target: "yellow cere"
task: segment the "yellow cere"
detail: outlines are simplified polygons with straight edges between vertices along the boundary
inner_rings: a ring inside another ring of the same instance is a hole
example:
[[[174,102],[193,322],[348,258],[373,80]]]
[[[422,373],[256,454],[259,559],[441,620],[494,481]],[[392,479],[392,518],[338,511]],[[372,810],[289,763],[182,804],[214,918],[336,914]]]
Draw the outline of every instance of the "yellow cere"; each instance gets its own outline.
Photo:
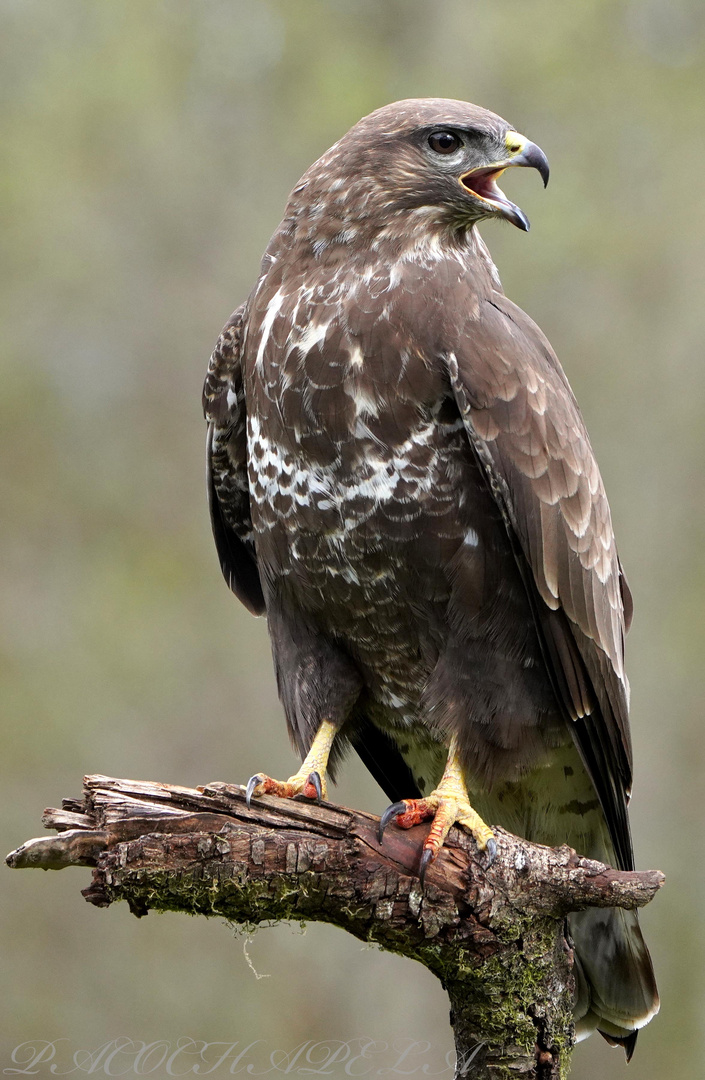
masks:
[[[505,137],[505,141],[508,151],[512,154],[516,154],[522,151],[525,147],[528,141],[526,137],[514,131],[508,131]]]

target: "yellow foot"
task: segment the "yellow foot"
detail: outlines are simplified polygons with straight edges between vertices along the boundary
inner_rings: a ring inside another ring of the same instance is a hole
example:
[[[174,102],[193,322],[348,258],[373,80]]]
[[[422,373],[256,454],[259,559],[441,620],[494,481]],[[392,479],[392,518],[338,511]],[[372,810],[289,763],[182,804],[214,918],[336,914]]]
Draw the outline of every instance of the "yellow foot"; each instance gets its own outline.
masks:
[[[300,772],[291,777],[286,781],[278,781],[264,774],[255,774],[249,780],[246,789],[246,801],[249,808],[251,797],[270,794],[286,798],[292,798],[298,795],[319,802],[327,797],[325,778],[316,770],[309,772]]]
[[[419,872],[422,882],[427,868],[440,851],[451,827],[456,823],[469,829],[476,841],[479,849],[488,853],[488,866],[494,861],[497,851],[497,845],[492,831],[471,806],[453,738],[444,775],[438,787],[424,798],[402,800],[389,806],[380,819],[378,836],[381,845],[384,831],[394,817],[398,827],[407,829],[428,820],[433,822],[422,851]]]
[[[256,774],[249,779],[246,789],[246,799],[248,807],[253,795],[273,794],[281,797],[292,798],[298,795],[319,802],[327,797],[326,780],[326,771],[331,748],[339,727],[325,718],[321,723],[308,753],[298,772],[284,782],[275,780],[265,774]]]

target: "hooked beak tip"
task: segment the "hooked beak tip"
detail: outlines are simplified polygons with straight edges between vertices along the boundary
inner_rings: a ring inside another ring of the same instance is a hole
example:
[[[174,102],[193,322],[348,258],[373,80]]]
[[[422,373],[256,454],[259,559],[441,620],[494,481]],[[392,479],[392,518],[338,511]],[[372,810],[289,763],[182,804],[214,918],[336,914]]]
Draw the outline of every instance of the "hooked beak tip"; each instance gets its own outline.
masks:
[[[544,152],[536,144],[529,142],[518,157],[514,160],[513,164],[528,167],[535,168],[539,173],[543,181],[544,188],[546,188],[549,180],[550,172],[548,160]]]

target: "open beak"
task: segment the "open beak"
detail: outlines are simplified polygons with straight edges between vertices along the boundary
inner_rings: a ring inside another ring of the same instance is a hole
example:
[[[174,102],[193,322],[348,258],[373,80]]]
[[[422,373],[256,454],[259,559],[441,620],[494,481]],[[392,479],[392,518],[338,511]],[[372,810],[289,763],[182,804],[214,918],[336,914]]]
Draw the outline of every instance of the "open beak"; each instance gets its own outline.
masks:
[[[549,178],[549,166],[546,156],[538,146],[516,132],[511,131],[506,134],[507,158],[494,164],[473,169],[459,177],[460,184],[476,198],[492,207],[494,211],[524,231],[528,231],[530,227],[529,220],[521,209],[510,201],[497,185],[496,180],[509,167],[527,167],[536,168],[543,180],[545,188]]]

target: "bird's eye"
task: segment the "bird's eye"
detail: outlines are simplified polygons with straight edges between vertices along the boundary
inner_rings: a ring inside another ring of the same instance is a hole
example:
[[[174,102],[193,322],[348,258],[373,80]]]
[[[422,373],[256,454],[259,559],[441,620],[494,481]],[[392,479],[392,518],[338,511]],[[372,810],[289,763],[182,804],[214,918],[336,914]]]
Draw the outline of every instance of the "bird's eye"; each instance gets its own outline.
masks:
[[[452,131],[438,131],[431,134],[428,139],[428,145],[434,152],[445,155],[455,152],[461,145],[461,140]]]

